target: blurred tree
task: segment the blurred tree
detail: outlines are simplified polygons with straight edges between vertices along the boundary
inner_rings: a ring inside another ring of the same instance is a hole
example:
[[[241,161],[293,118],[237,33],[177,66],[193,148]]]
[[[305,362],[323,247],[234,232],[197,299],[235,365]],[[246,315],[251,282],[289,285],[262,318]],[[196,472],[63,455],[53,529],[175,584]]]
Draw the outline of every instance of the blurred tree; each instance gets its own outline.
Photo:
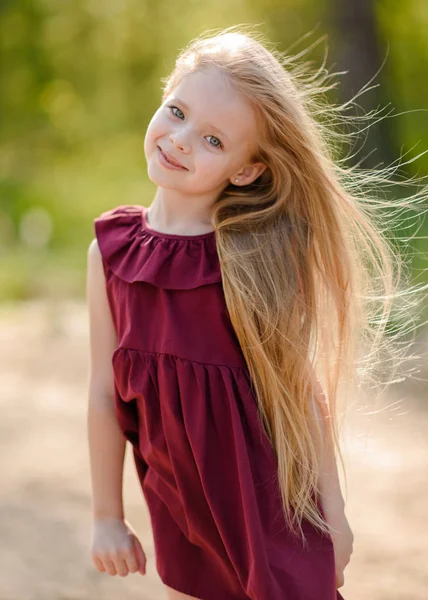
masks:
[[[357,99],[366,111],[386,105],[390,101],[406,114],[395,119],[387,119],[372,128],[361,154],[366,155],[376,146],[384,161],[396,160],[401,144],[406,151],[428,134],[428,117],[416,110],[426,106],[426,75],[428,60],[428,5],[426,0],[286,0],[218,0],[213,4],[201,0],[48,0],[3,0],[0,4],[0,57],[0,231],[7,260],[0,262],[0,287],[4,296],[26,297],[45,284],[37,283],[42,272],[46,284],[53,274],[67,270],[67,277],[59,277],[53,288],[60,290],[68,281],[71,288],[81,294],[87,244],[92,233],[92,218],[101,210],[123,202],[149,204],[154,190],[147,178],[143,146],[147,124],[160,102],[162,78],[172,69],[177,52],[199,33],[240,23],[253,23],[282,51],[300,52],[313,43],[314,37],[305,35],[317,28],[321,35],[330,29],[328,61],[337,61],[332,70],[349,70],[348,78],[340,78],[342,102],[359,91],[377,71],[385,54],[385,41],[390,43],[389,59],[375,82],[382,85]],[[310,50],[311,66],[316,70],[322,62],[324,49],[320,43]],[[28,232],[36,222],[43,244],[29,246]],[[409,167],[428,166],[428,155]],[[83,276],[72,284],[72,271]]]
[[[391,100],[390,94],[386,100],[386,79],[389,74],[388,62],[383,67],[379,74],[374,78],[381,66],[386,50],[386,46],[379,31],[375,10],[375,0],[330,0],[328,14],[330,23],[333,54],[331,59],[335,60],[339,71],[349,71],[342,79],[339,89],[339,99],[341,103],[349,100],[357,94],[364,86],[369,87],[354,102],[362,108],[361,113],[356,105],[352,107],[353,114],[363,114],[386,106]],[[353,162],[359,162],[363,168],[374,167],[380,163],[388,164],[398,157],[397,145],[398,143],[393,134],[390,121],[383,119],[369,127],[364,136],[358,141]],[[390,107],[381,113],[388,114]]]

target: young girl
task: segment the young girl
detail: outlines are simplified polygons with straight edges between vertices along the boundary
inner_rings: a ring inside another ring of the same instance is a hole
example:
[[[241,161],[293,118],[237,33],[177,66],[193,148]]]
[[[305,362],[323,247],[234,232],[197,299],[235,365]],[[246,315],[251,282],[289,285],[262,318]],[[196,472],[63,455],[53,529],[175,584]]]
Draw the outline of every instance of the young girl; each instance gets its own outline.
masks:
[[[197,39],[182,52],[171,75],[166,78],[162,102],[148,126],[144,145],[149,177],[158,186],[150,207],[121,204],[95,219],[95,235],[88,252],[88,291],[91,361],[88,422],[94,517],[91,557],[98,571],[111,574],[146,573],[146,556],[134,530],[124,517],[122,479],[125,439],[131,443],[138,475],[150,514],[156,553],[156,568],[171,600],[182,598],[205,600],[341,600],[338,588],[344,585],[344,571],[353,551],[353,535],[346,517],[336,466],[337,434],[337,389],[343,375],[353,372],[357,336],[367,325],[362,300],[370,297],[370,282],[383,283],[386,299],[392,288],[390,248],[340,175],[344,172],[332,161],[323,131],[311,113],[314,83],[301,81],[288,61],[253,35],[230,28],[213,36]]]

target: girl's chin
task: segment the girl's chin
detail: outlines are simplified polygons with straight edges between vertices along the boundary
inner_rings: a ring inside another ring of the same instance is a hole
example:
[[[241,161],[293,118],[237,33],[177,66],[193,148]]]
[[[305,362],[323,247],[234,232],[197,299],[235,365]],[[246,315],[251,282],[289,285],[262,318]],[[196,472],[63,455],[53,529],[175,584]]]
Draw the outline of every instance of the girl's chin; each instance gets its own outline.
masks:
[[[179,190],[181,184],[175,180],[174,182],[173,178],[159,168],[155,168],[151,169],[150,166],[147,171],[147,175],[150,180],[156,185],[163,188],[167,189],[168,188],[175,189]]]

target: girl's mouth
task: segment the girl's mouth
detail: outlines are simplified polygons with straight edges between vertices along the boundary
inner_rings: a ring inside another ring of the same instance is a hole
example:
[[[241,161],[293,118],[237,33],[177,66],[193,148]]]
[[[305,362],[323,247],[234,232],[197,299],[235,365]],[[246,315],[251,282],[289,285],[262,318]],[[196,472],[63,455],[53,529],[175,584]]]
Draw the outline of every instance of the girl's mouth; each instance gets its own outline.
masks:
[[[158,146],[159,155],[159,159],[162,165],[166,167],[166,168],[178,170],[189,170],[182,166],[179,166],[170,162],[167,157],[163,152],[161,148]]]

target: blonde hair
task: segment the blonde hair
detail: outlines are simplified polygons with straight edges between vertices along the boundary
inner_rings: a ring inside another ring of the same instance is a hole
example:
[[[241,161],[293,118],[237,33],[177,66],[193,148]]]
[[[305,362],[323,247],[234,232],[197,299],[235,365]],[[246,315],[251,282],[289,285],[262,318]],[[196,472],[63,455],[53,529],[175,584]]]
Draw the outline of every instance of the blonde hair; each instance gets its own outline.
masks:
[[[295,534],[299,526],[303,543],[302,518],[328,535],[330,529],[319,510],[318,480],[320,460],[317,450],[323,443],[323,431],[316,420],[311,431],[311,399],[318,399],[327,418],[324,426],[330,426],[335,451],[344,464],[339,442],[338,411],[339,385],[352,385],[357,374],[368,378],[380,364],[379,353],[387,349],[396,368],[406,351],[394,343],[396,335],[386,331],[393,299],[402,298],[401,314],[413,314],[408,285],[400,289],[405,262],[381,230],[392,215],[383,210],[418,204],[424,194],[415,194],[405,201],[380,201],[363,190],[368,185],[388,184],[393,170],[389,167],[375,172],[342,167],[340,159],[334,157],[336,142],[350,139],[335,130],[335,126],[351,119],[344,115],[350,103],[338,107],[323,101],[323,93],[336,85],[325,85],[331,76],[323,65],[314,76],[290,57],[280,54],[257,34],[240,25],[194,39],[178,56],[172,73],[163,79],[163,102],[186,74],[207,68],[216,68],[252,103],[259,127],[258,148],[253,158],[268,166],[252,184],[241,187],[229,184],[216,200],[212,212],[227,308],[247,364],[262,420],[278,461],[278,478],[286,522]],[[360,342],[366,345],[362,359],[357,356]]]

